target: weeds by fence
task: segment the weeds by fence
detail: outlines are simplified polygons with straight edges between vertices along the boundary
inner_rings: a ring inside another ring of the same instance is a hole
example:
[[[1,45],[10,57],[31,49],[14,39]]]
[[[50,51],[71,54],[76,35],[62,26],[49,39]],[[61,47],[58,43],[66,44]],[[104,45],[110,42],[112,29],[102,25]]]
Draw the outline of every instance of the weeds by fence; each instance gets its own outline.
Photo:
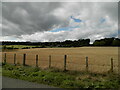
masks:
[[[70,54],[68,57],[68,55],[64,55],[63,57],[64,58],[60,60],[62,61],[53,61],[53,57],[55,57],[56,56],[57,58],[57,55],[53,56],[55,55],[50,55],[47,57],[46,55],[47,60],[42,60],[40,57],[42,56],[38,55],[30,55],[31,57],[32,58],[28,59],[27,54],[16,54],[16,52],[13,56],[13,58],[9,56],[11,56],[12,55],[8,55],[7,53],[2,54],[5,55],[3,57],[3,61],[1,62],[7,63],[11,63],[15,65],[20,64],[24,65],[22,66],[31,65],[30,63],[34,63],[32,65],[36,66],[37,67],[41,67],[42,69],[42,65],[45,61],[47,63],[43,65],[47,65],[47,68],[50,68],[56,66],[51,64],[55,63],[56,65],[59,64],[60,64],[62,68],[64,71],[69,70],[69,68],[68,68],[71,63],[72,65],[72,66],[77,65],[80,63],[76,64],[78,63],[75,61],[76,63],[70,62],[68,59],[69,56],[70,58]],[[88,72],[90,68],[91,64],[89,63],[90,61],[88,56],[82,58],[84,58],[85,65],[84,66],[84,70],[86,70]],[[110,65],[108,71],[113,72],[114,70],[114,66],[115,68],[114,64],[114,60],[115,59],[111,58],[108,63],[110,63]],[[18,57],[21,56],[21,59]],[[78,67],[83,68],[81,66]],[[10,61],[7,60],[11,59],[10,60]],[[96,64],[95,62],[94,65]],[[95,67],[94,69],[96,69]],[[10,57],[7,57],[8,56]]]

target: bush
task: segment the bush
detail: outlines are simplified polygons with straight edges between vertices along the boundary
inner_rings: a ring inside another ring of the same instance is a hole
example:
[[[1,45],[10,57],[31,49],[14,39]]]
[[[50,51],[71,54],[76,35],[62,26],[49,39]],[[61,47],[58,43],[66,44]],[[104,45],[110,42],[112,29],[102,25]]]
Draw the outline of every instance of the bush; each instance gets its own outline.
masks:
[[[54,81],[54,76],[48,74],[48,75],[43,76],[42,78],[43,82],[47,83],[48,84],[55,82]]]
[[[39,76],[39,72],[33,72],[29,75],[32,77],[36,77]]]
[[[3,65],[5,66],[3,66],[5,70],[14,70],[16,68],[14,66],[6,64]]]
[[[25,70],[25,72],[31,72],[29,73],[33,72],[37,72],[40,71],[40,68],[34,67],[26,67]]]
[[[12,73],[14,75],[11,75],[17,78],[19,78],[21,74],[20,75],[20,71],[16,70],[12,71]]]
[[[64,87],[69,88],[73,88],[74,86],[74,81],[69,80],[65,80],[63,81],[61,86]]]

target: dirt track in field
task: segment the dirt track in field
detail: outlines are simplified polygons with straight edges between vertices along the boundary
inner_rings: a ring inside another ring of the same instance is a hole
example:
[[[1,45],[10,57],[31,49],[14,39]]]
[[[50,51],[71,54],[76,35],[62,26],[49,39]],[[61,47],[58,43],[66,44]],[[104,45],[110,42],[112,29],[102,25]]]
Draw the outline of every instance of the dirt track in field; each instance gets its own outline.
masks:
[[[12,63],[13,63],[14,53],[16,53],[17,63],[18,63],[22,64],[23,56],[24,52],[26,55],[26,64],[35,66],[35,56],[38,55],[39,55],[39,62],[38,60],[39,67],[45,68],[49,67],[48,66],[49,55],[51,55],[52,63],[52,67],[56,67],[62,69],[63,69],[64,63],[63,65],[64,59],[64,55],[67,55],[67,69],[70,70],[85,70],[85,66],[86,62],[85,61],[85,57],[88,56],[89,64],[89,70],[93,72],[105,72],[109,70],[111,66],[111,58],[113,58],[114,62],[114,71],[118,72],[117,71],[118,67],[118,47],[81,47],[77,48],[44,48],[28,49],[22,49],[15,51],[7,52],[3,52],[3,57],[1,58],[4,58],[4,53],[7,53],[7,62]]]

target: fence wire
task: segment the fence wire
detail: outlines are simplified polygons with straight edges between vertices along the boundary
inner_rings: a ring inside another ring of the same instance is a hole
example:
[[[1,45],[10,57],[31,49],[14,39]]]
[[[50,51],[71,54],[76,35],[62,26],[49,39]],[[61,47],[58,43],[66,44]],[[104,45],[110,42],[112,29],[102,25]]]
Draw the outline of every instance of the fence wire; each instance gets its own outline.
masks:
[[[109,57],[109,56],[102,55],[104,56],[86,55],[88,56],[82,55],[67,55],[66,62],[66,69],[69,70],[73,70],[82,71],[86,70],[86,57],[88,57],[88,70],[94,72],[105,72],[110,70],[111,68],[111,57],[113,58],[113,71],[117,72],[118,70],[118,57],[113,56]],[[65,65],[64,59],[65,61],[65,55],[48,55],[32,54],[26,54],[25,59],[25,64],[28,65],[32,66],[36,66],[36,55],[38,55],[38,67],[44,68],[53,67],[61,69],[64,69],[64,63]],[[23,56],[24,56],[23,54],[25,53],[6,53],[6,62],[9,63],[13,64],[14,62],[14,60],[16,60],[16,64],[23,64],[23,58],[24,60]],[[4,62],[5,58],[5,53],[2,53],[2,62]],[[16,57],[13,56],[16,54]]]

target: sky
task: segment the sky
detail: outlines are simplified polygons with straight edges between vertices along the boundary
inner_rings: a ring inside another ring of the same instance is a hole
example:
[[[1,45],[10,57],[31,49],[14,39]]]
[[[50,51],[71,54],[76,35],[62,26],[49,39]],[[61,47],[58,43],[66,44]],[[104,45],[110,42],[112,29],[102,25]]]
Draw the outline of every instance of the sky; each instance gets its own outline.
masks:
[[[69,40],[74,40],[91,38],[91,44],[94,40],[99,39],[110,37],[118,37],[118,3],[116,2],[3,2],[0,4],[1,6],[2,13],[1,15],[2,19],[0,18],[1,23],[0,24],[2,34],[0,37],[0,41],[23,41],[42,42],[51,42]]]

